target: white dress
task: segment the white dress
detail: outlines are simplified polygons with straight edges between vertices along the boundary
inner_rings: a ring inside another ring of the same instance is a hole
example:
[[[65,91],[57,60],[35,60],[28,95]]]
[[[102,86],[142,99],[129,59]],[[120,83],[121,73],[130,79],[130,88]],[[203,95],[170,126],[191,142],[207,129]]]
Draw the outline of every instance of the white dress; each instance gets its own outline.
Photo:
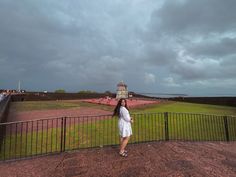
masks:
[[[121,106],[120,109],[120,114],[118,123],[119,133],[121,137],[128,137],[132,135],[131,121],[130,123],[131,118],[129,112],[125,107]]]

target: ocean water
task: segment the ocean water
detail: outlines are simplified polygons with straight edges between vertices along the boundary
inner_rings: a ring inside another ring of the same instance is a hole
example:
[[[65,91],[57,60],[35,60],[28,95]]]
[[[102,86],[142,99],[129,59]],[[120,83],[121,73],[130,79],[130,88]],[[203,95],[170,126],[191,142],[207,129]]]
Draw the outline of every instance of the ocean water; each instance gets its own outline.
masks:
[[[167,98],[178,97],[236,97],[236,94],[227,94],[229,93],[223,94],[174,94],[162,93],[164,94],[160,93],[143,93],[142,95],[153,97]]]

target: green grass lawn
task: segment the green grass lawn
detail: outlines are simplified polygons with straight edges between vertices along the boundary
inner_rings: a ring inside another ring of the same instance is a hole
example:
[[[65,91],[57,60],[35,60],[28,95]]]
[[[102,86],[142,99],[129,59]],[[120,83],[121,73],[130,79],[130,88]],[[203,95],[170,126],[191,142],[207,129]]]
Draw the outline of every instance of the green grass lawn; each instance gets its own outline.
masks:
[[[131,110],[131,112],[136,113],[145,113],[170,112],[174,112],[181,113],[179,112],[188,113],[200,113],[207,114],[226,115],[236,115],[236,107],[222,106],[205,104],[201,104],[189,103],[181,102],[167,101],[169,102],[164,102],[160,104],[151,105]]]
[[[10,109],[10,110],[20,112],[25,111],[42,110],[59,109],[64,109],[69,108],[80,107],[80,105],[78,104],[70,103],[63,101],[26,101],[24,102],[11,102]]]

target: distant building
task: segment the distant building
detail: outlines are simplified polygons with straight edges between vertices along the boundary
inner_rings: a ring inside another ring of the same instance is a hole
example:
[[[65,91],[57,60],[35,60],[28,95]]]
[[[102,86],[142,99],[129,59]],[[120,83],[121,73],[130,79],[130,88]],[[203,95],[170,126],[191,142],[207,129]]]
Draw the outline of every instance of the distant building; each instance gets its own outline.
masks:
[[[128,98],[128,92],[127,85],[122,81],[118,83],[117,86],[117,90],[116,99],[124,98]]]

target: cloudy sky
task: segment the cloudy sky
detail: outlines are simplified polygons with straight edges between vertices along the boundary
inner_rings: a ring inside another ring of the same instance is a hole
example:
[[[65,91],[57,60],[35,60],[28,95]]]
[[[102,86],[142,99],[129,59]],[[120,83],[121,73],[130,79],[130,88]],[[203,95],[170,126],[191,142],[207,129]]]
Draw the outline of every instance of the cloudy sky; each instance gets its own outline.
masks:
[[[19,1],[13,0],[0,0],[0,88],[7,89],[17,89],[19,79],[23,90],[40,91],[46,90],[51,91],[62,88],[69,92],[76,92],[82,90],[92,90],[101,92],[109,90],[115,92],[117,83],[122,80],[127,84],[129,90],[144,93],[148,92],[155,93],[181,93],[191,95],[236,95],[236,0],[118,0],[98,0],[94,1],[80,0],[23,0]]]

